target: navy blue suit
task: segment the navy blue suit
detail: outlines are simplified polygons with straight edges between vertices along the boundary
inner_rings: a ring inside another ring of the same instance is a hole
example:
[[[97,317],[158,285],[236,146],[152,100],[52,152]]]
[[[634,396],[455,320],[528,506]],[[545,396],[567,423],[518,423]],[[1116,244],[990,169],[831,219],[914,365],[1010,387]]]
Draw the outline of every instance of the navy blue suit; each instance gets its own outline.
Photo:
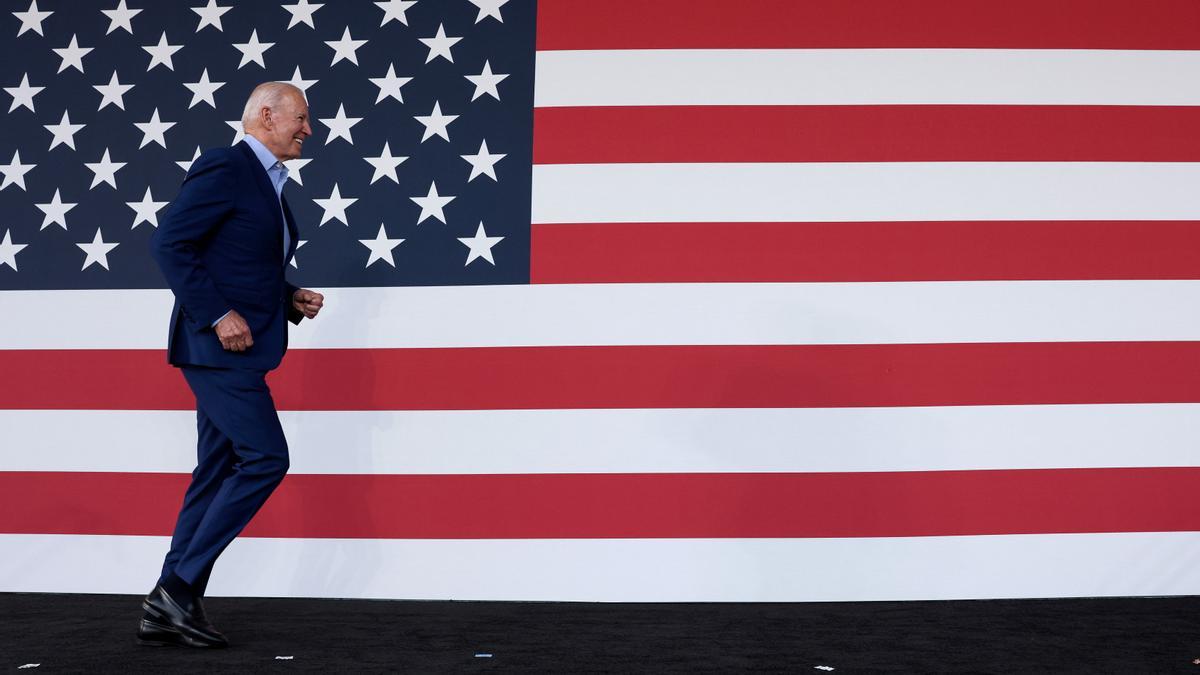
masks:
[[[298,323],[303,316],[290,301],[297,288],[285,281],[284,269],[294,252],[298,231],[284,199],[283,210],[261,161],[244,141],[228,148],[210,149],[196,160],[153,237],[151,251],[175,296],[169,327],[168,362],[180,368],[197,399],[198,457],[163,568],[163,579],[173,572],[203,594],[215,560],[255,514],[286,473],[289,462],[287,444],[264,376],[279,365],[287,345],[287,320]],[[248,323],[255,344],[242,353],[224,350],[213,328],[214,322],[235,309]],[[283,228],[288,228],[290,244],[285,252]]]

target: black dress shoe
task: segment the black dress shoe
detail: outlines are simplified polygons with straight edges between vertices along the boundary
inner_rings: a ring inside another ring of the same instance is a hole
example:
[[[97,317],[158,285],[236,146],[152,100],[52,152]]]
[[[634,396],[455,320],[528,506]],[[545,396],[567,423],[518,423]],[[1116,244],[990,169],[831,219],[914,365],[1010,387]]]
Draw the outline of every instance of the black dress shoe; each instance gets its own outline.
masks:
[[[180,644],[191,647],[218,648],[228,646],[228,641],[208,620],[198,599],[188,600],[184,605],[172,598],[160,584],[155,587],[142,603],[143,608],[149,616],[139,627],[139,640],[141,636],[143,627],[161,643],[172,644]],[[174,638],[159,630],[163,628],[173,631],[180,637],[174,642],[162,642],[168,638]]]
[[[140,620],[137,635],[137,644],[149,646],[187,646],[181,634],[168,624],[160,623],[147,615]]]

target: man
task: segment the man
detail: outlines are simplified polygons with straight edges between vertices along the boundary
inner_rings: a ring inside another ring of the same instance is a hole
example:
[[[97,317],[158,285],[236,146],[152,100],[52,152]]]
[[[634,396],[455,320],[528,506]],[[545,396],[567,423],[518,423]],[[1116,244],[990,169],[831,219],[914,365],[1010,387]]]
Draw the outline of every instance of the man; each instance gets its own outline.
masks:
[[[152,240],[152,253],[175,296],[169,331],[168,361],[180,368],[197,401],[197,460],[158,583],[143,602],[144,614],[137,635],[142,644],[224,648],[228,641],[208,620],[201,601],[216,558],[250,521],[289,469],[288,447],[264,376],[279,364],[287,346],[287,321],[314,318],[323,306],[323,295],[288,284],[283,274],[296,246],[298,229],[281,191],[288,172],[282,161],[299,157],[304,141],[312,134],[303,92],[286,83],[270,82],[259,85],[250,95],[243,116],[245,140],[231,147],[207,151],[196,160]]]

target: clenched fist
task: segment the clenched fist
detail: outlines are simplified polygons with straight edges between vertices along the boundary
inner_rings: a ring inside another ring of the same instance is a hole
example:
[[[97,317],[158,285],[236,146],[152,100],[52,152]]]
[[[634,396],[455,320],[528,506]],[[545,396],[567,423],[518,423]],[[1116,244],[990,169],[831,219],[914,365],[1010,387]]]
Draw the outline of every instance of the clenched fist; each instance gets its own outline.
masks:
[[[218,322],[215,328],[215,332],[223,347],[226,351],[242,352],[252,347],[254,343],[249,326],[241,315],[235,310],[230,310],[228,314]]]
[[[323,302],[324,298],[322,294],[308,289],[299,289],[293,294],[292,303],[294,308],[302,313],[306,318],[311,319],[317,315],[323,306]]]

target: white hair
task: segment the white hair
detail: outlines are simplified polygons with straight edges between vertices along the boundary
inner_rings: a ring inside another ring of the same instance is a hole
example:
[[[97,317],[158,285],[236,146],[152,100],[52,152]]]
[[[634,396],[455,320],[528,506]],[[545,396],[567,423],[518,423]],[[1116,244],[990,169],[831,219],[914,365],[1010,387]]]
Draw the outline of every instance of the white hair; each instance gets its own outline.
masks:
[[[258,125],[260,111],[264,108],[277,108],[289,92],[294,92],[304,99],[303,92],[292,84],[284,82],[271,81],[260,84],[252,91],[246,103],[242,117],[243,129],[248,131]]]

